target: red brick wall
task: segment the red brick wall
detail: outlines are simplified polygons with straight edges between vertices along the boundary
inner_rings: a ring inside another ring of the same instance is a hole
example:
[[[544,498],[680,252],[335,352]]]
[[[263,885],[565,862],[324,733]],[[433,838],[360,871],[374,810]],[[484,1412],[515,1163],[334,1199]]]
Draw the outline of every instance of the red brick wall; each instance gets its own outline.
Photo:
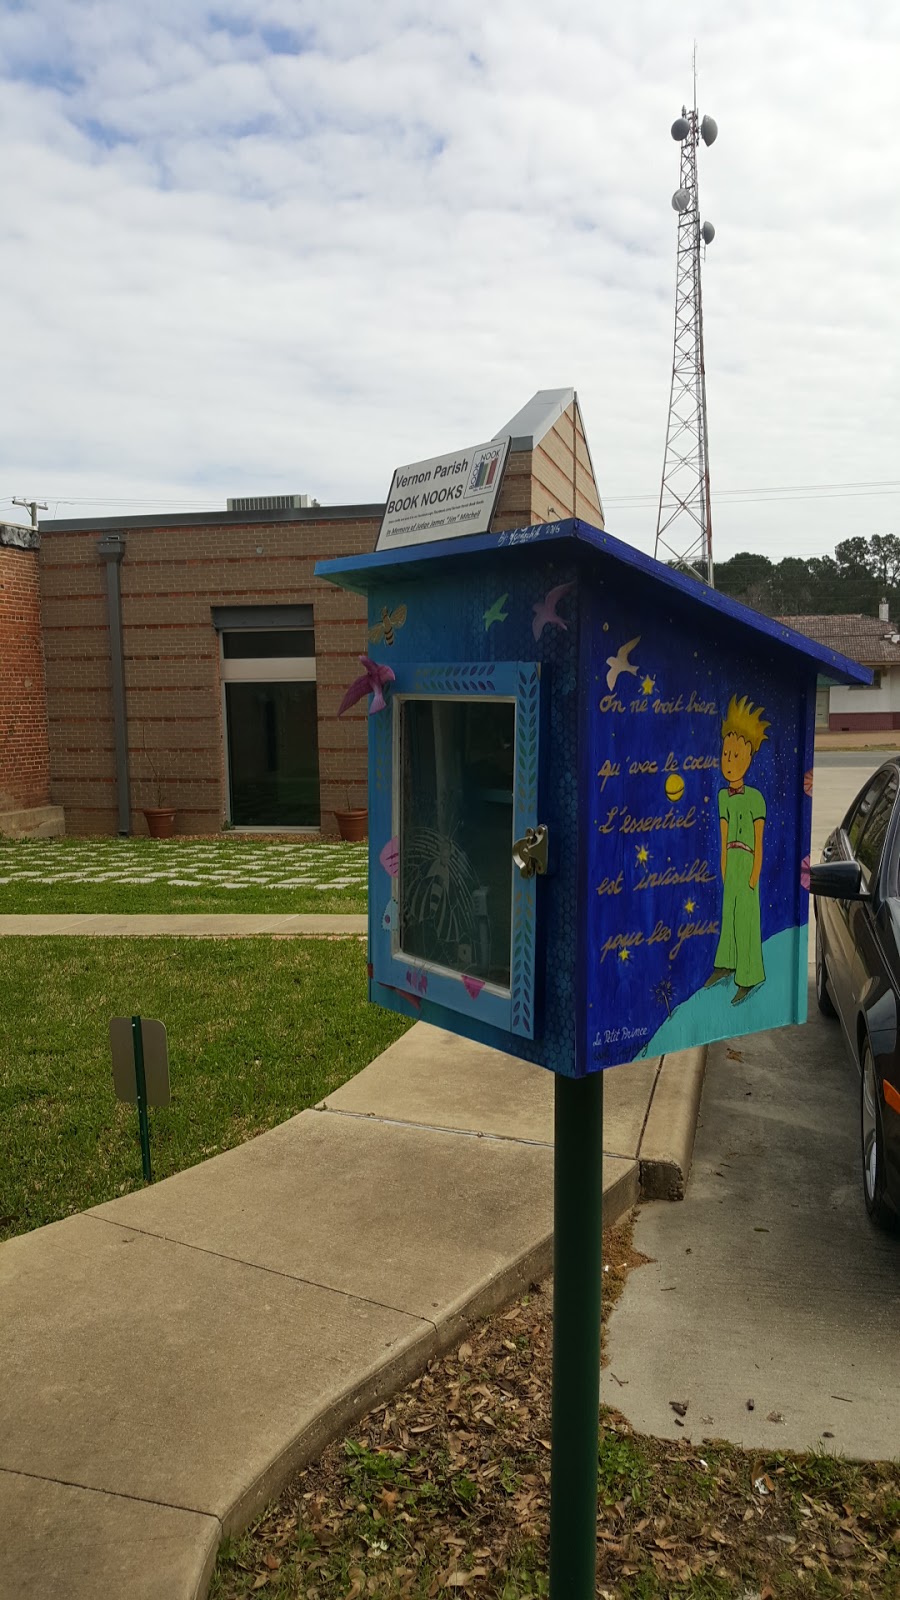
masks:
[[[226,778],[218,638],[211,619],[211,606],[313,604],[316,635],[322,831],[333,832],[333,810],[346,804],[366,804],[366,704],[339,722],[335,714],[345,687],[360,673],[356,656],[365,649],[365,601],[313,578],[315,560],[373,549],[379,522],[366,519],[124,529],[125,554],[120,566],[133,828],[144,831],[140,806],[157,803],[146,748],[165,785],[162,803],[176,806],[180,833],[218,832],[226,814]],[[105,565],[96,555],[100,530],[50,530],[42,532],[41,571],[53,803],[64,805],[69,833],[117,831],[115,766]]]
[[[835,732],[846,731],[856,732],[895,729],[900,727],[900,712],[885,711],[861,713],[851,712],[831,712],[829,716],[829,731]]]
[[[38,807],[49,803],[50,774],[44,664],[42,648],[38,560],[38,552],[0,543],[0,811]]]

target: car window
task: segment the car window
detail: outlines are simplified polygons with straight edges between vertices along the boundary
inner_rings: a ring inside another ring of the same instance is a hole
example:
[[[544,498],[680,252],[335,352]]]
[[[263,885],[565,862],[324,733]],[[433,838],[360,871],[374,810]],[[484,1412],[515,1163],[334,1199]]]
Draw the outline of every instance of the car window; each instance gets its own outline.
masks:
[[[875,776],[855,806],[844,820],[843,827],[854,855],[858,855],[858,846],[867,822],[878,797],[888,780],[888,775],[880,770]]]
[[[891,816],[897,797],[897,779],[894,775],[887,782],[873,802],[854,853],[862,869],[863,888],[867,888],[872,877],[878,869]]]

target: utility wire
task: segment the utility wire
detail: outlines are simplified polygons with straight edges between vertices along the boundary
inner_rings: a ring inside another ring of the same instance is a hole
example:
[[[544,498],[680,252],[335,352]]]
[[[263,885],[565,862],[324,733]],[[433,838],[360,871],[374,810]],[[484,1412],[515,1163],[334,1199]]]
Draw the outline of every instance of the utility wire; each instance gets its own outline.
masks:
[[[715,489],[715,501],[732,504],[777,503],[792,501],[876,497],[892,497],[900,495],[900,480],[862,480],[831,483],[762,486],[739,489]],[[209,500],[175,499],[149,497],[75,497],[53,496],[55,506],[137,506],[145,509],[210,510]],[[639,509],[657,504],[658,495],[654,493],[603,494],[604,505],[625,509]],[[0,504],[14,504],[14,496],[0,498]]]
[[[900,494],[900,480],[888,480],[881,483],[803,485],[789,485],[766,487],[755,490],[716,490],[714,497],[716,501],[726,501],[730,503],[772,503],[781,501],[878,497],[888,497]],[[652,494],[619,496],[603,493],[604,504],[630,509],[656,504],[657,496]]]
[[[894,480],[846,480],[834,482],[818,482],[807,484],[788,484],[747,486],[739,489],[719,490],[723,494],[743,494],[807,490],[816,491],[832,489],[887,488],[900,487],[900,479]],[[626,495],[621,498],[647,498],[642,492],[634,495]],[[650,498],[657,498],[654,494]]]

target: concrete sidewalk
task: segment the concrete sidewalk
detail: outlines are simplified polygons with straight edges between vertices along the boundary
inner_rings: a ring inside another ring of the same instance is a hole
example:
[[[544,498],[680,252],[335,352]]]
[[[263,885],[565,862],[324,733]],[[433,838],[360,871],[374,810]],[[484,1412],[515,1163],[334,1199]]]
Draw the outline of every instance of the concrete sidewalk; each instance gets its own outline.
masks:
[[[254,935],[303,936],[364,936],[368,930],[366,914],[171,914],[0,914],[0,936],[54,936],[59,935],[148,937],[153,936],[224,937],[245,937]]]
[[[246,1524],[302,1462],[456,1340],[469,1321],[496,1308],[550,1269],[552,1242],[552,1075],[419,1023],[364,1071],[321,1105],[244,1145],[137,1193],[0,1245],[0,1600],[191,1600],[205,1593],[220,1539]],[[642,1170],[648,1192],[680,1192],[689,1163],[706,1052],[696,1051],[611,1070],[605,1076],[604,1204],[607,1223],[619,1219],[638,1198]]]

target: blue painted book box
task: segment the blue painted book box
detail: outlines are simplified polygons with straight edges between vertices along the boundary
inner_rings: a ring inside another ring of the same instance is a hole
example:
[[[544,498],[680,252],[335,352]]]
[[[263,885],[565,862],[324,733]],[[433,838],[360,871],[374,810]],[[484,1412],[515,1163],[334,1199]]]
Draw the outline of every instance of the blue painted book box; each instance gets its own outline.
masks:
[[[577,1078],[635,1058],[805,1020],[808,982],[808,893],[816,682],[869,683],[864,669],[581,522],[566,521],[320,563],[317,575],[368,597],[370,644],[351,695],[369,708],[369,967],[371,1000]]]

